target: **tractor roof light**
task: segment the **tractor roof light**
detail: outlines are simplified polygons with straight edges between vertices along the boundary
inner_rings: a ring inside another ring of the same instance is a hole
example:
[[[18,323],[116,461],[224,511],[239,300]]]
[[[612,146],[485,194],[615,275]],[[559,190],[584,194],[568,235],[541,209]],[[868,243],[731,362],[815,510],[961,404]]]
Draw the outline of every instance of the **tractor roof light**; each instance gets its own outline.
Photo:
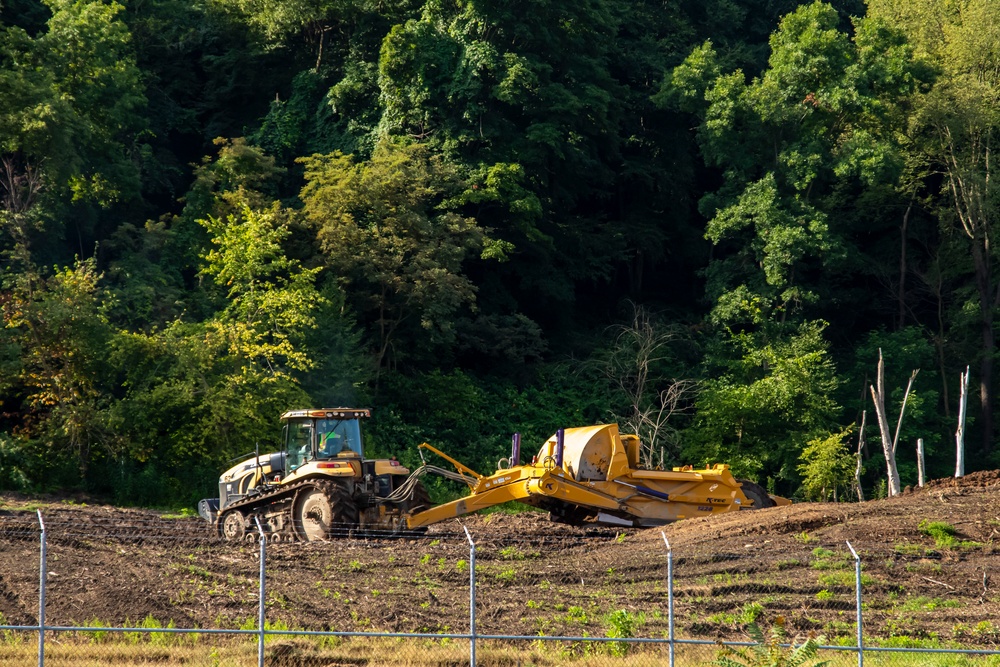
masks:
[[[356,419],[371,417],[371,409],[359,409],[338,407],[338,408],[309,409],[288,411],[281,416],[281,420],[286,420],[299,418]]]

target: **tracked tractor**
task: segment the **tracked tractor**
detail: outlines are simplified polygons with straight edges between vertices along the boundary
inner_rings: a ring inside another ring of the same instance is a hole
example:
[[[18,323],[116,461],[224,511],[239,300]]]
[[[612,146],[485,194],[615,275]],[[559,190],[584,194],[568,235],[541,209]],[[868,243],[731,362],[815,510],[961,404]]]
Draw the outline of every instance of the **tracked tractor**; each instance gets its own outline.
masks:
[[[366,459],[364,453],[359,420],[371,416],[368,409],[331,408],[289,411],[283,414],[283,447],[281,452],[251,455],[223,473],[219,480],[219,497],[199,501],[199,514],[215,526],[220,536],[229,540],[254,539],[257,534],[257,523],[271,541],[307,541],[322,540],[356,531],[398,531],[405,526],[405,516],[432,506],[427,492],[417,479],[395,459]]]

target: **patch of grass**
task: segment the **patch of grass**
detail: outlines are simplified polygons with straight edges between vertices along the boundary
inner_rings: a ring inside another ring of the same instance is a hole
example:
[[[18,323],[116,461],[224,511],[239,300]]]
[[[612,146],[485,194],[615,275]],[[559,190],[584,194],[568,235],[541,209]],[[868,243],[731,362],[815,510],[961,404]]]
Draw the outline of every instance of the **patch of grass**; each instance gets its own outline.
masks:
[[[958,539],[956,529],[952,525],[945,522],[937,521],[932,522],[925,519],[918,524],[918,530],[924,534],[934,539],[937,547],[943,549],[964,549],[968,550],[975,549],[982,547],[981,543],[973,541],[965,541]]]
[[[918,639],[926,639],[937,640],[939,635],[935,632],[926,630],[924,624],[916,619],[908,616],[904,616],[897,618],[893,618],[886,620],[884,628],[885,633],[891,637],[904,637]]]
[[[834,635],[852,635],[855,631],[856,627],[854,623],[843,621],[838,621],[830,621],[824,624],[823,630]]]
[[[188,565],[184,567],[185,571],[189,573],[204,579],[213,579],[214,577],[211,572],[206,569],[205,568],[193,565]]]
[[[894,545],[894,551],[900,555],[909,556],[922,556],[924,553],[924,549],[921,545],[906,543],[902,543]]]
[[[540,556],[540,552],[531,552],[527,553],[520,550],[518,547],[512,545],[503,548],[499,551],[499,555],[502,560],[520,561],[529,558],[536,558]]]
[[[757,602],[747,602],[739,611],[731,613],[725,612],[721,612],[711,615],[707,618],[708,622],[720,625],[746,625],[754,623],[764,611],[763,605]]]
[[[830,570],[847,569],[851,564],[849,560],[850,556],[846,553],[837,553],[823,547],[819,547],[813,550],[813,556],[816,558],[810,564],[810,568],[821,570]]]
[[[822,574],[818,577],[819,585],[826,587],[853,587],[856,583],[856,577],[854,572],[849,570],[842,570],[840,571],[833,571]],[[863,586],[875,583],[875,579],[866,574],[862,573],[861,578],[861,583]]]
[[[801,561],[797,559],[788,559],[775,562],[775,568],[779,571],[781,571],[795,567],[801,566]]]
[[[494,577],[497,581],[504,582],[512,582],[516,579],[517,573],[516,569],[512,567],[502,569],[495,573],[494,572]]]
[[[809,544],[815,542],[818,538],[809,535],[807,531],[803,531],[803,532],[795,536],[796,540],[803,544]]]
[[[904,612],[931,611],[941,608],[960,608],[964,606],[964,603],[958,600],[947,600],[939,598],[933,598],[925,596],[919,596],[906,599],[894,607],[897,611]]]
[[[817,593],[815,597],[819,601],[825,601],[833,599],[835,596],[833,593],[825,589],[823,589]]]
[[[919,562],[917,563],[911,563],[906,565],[904,569],[908,572],[919,573],[939,573],[942,571],[942,567],[939,563],[929,562]]]

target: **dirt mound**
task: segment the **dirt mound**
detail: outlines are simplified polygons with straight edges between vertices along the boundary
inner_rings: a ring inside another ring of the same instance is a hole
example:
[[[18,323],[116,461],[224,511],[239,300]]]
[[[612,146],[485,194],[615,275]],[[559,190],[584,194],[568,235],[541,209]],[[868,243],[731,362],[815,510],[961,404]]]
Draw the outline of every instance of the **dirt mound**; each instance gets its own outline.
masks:
[[[944,488],[1000,488],[1000,470],[987,470],[974,472],[957,479],[953,477],[942,478],[928,481],[923,488],[911,489],[911,492],[926,492],[937,489]]]
[[[660,637],[666,629],[666,536],[673,551],[679,636],[706,638],[739,637],[746,622],[760,616],[783,615],[796,630],[818,630],[831,638],[853,636],[854,563],[847,541],[863,560],[866,633],[874,637],[934,638],[991,646],[1000,641],[1000,595],[990,577],[1000,563],[994,544],[1000,530],[1000,472],[988,471],[957,480],[939,480],[895,498],[858,503],[808,503],[687,520],[658,529],[577,528],[549,522],[546,515],[533,512],[468,517],[435,526],[419,538],[378,539],[362,536],[325,543],[267,545],[267,617],[271,623],[310,629],[459,632],[467,627],[470,549],[464,528],[476,539],[478,629],[484,633],[604,635],[610,612],[625,609],[641,621],[636,633]],[[48,623],[134,624],[142,621],[198,627],[236,627],[256,621],[260,546],[255,542],[222,543],[200,519],[74,503],[41,503],[48,539]],[[8,624],[37,623],[39,535],[35,500],[7,497],[0,499],[0,613]],[[950,527],[942,533],[927,530],[930,521]]]

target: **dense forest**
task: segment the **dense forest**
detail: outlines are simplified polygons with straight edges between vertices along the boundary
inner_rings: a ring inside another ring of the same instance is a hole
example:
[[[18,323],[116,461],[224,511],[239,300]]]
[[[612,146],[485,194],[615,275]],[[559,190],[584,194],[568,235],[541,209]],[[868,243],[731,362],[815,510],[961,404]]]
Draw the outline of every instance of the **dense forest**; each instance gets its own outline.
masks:
[[[917,369],[897,438],[902,484],[916,482],[915,440],[924,438],[931,475],[953,472],[961,372],[971,369],[966,437],[971,469],[997,466],[995,335],[1000,289],[993,225],[1000,222],[992,143],[1000,134],[1000,0],[835,0],[834,4],[768,0],[2,0],[0,8],[0,490],[86,491],[122,503],[179,506],[211,493],[219,472],[236,456],[277,446],[282,411],[309,406],[372,407],[366,427],[369,452],[416,463],[415,445],[426,440],[489,472],[517,430],[530,451],[559,427],[614,421],[642,437],[649,467],[724,462],[773,491],[801,498],[850,498],[863,416],[862,485],[866,497],[886,493],[886,467],[870,390],[883,354],[888,419],[894,432],[909,377]]]

